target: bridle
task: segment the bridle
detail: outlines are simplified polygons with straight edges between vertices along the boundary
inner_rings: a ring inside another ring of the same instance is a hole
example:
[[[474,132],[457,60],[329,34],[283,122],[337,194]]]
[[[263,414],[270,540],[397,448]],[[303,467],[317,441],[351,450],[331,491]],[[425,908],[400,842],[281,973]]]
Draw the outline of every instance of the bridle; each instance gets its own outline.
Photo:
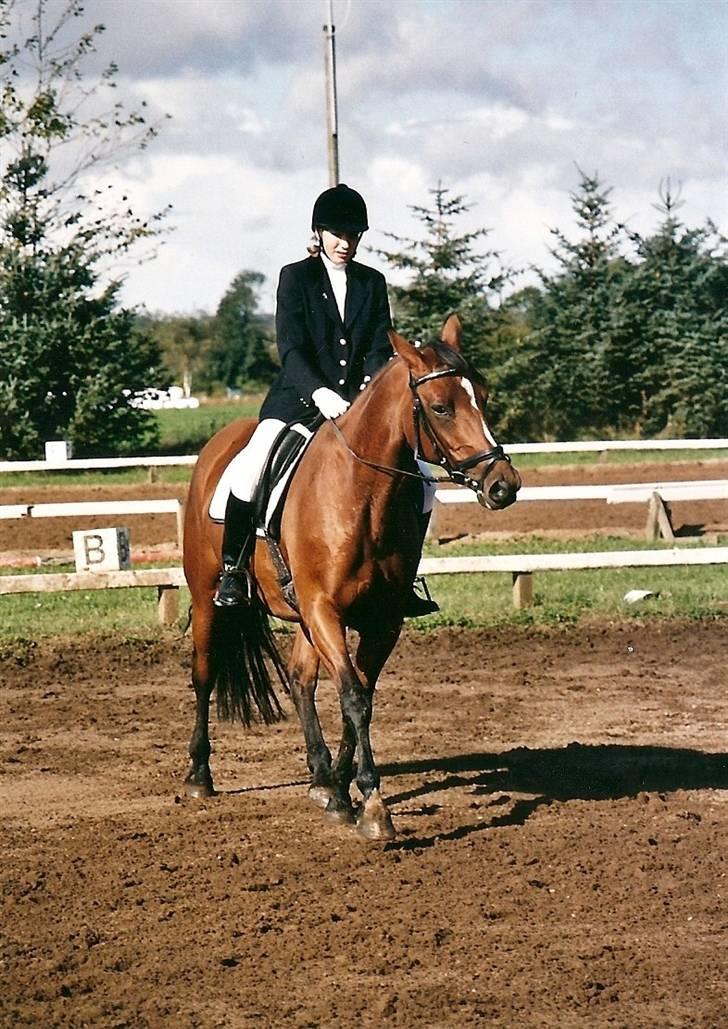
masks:
[[[442,467],[447,475],[432,477],[418,470],[414,472],[376,463],[362,457],[352,450],[338,425],[332,420],[332,428],[351,456],[363,465],[388,474],[408,476],[431,484],[449,481],[465,486],[478,494],[482,493],[483,483],[495,463],[500,460],[512,463],[500,444],[471,456],[462,461],[454,462],[449,458],[427,416],[417,390],[425,382],[440,378],[458,376],[470,379],[466,374],[453,367],[446,367],[415,378],[409,374],[409,386],[413,396],[412,410],[415,446],[413,453],[415,460],[422,460],[430,464],[435,463]],[[436,463],[421,457],[423,428],[436,454]],[[467,470],[483,462],[488,462],[479,480],[467,475]]]
[[[499,443],[491,448],[481,451],[462,461],[454,462],[449,459],[426,414],[417,390],[423,383],[441,378],[458,376],[469,378],[455,368],[449,367],[436,370],[415,378],[409,373],[409,385],[413,395],[413,420],[415,439],[414,458],[424,460],[420,455],[422,438],[421,433],[422,427],[434,448],[438,463],[446,472],[448,479],[456,483],[467,487],[478,493],[482,492],[482,486],[493,465],[498,461],[512,462]],[[471,468],[483,462],[488,462],[479,480],[465,474]],[[436,478],[428,481],[438,481]]]

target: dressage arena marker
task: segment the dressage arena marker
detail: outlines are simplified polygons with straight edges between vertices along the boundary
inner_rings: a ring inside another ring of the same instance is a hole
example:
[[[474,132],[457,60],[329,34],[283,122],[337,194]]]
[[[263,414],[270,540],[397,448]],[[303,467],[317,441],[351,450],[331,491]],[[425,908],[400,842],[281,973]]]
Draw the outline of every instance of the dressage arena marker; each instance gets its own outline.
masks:
[[[107,528],[96,530],[81,530],[73,531],[72,536],[76,570],[79,573],[89,572],[100,573],[110,571],[126,570],[131,568],[131,559],[129,539],[129,530],[125,528]]]

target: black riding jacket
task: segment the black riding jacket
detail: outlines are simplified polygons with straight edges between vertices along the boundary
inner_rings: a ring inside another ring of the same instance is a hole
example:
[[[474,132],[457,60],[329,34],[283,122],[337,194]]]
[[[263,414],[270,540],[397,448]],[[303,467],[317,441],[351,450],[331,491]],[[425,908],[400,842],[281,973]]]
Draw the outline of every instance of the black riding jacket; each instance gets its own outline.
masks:
[[[276,333],[281,369],[261,407],[260,418],[278,418],[286,422],[306,418],[317,411],[312,399],[313,392],[320,387],[329,387],[351,402],[356,397],[366,376],[370,377],[394,355],[387,333],[392,326],[385,280],[381,273],[355,261],[348,263],[345,314],[343,323],[323,261],[318,257],[310,257],[281,269],[277,294]]]

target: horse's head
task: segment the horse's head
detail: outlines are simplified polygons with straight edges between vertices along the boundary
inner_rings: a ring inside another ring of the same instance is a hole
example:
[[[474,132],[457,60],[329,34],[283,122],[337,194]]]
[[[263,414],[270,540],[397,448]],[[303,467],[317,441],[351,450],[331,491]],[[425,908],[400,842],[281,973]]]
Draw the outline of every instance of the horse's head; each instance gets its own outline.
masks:
[[[412,344],[394,332],[390,333],[391,344],[407,367],[413,402],[412,424],[406,429],[408,441],[416,457],[444,468],[450,479],[474,490],[478,500],[484,507],[495,510],[505,508],[514,502],[521,483],[520,476],[495,440],[486,420],[487,387],[483,378],[460,352],[461,324],[457,315],[451,315],[444,324],[441,340],[422,347]]]

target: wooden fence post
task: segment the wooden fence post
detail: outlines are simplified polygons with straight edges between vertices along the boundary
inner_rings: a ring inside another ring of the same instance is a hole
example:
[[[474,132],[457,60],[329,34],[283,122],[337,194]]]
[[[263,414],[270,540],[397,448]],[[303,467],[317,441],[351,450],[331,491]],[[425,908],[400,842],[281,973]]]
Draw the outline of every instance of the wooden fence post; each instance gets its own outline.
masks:
[[[530,607],[533,605],[533,574],[530,572],[513,572],[512,576],[513,590],[512,588],[514,608],[520,609]]]
[[[159,622],[164,625],[170,626],[175,624],[178,620],[179,616],[179,588],[175,586],[160,586],[157,588],[158,594],[158,612]]]
[[[646,540],[653,541],[661,537],[669,541],[674,541],[675,538],[668,505],[664,502],[659,492],[654,491],[650,497],[645,533]]]

